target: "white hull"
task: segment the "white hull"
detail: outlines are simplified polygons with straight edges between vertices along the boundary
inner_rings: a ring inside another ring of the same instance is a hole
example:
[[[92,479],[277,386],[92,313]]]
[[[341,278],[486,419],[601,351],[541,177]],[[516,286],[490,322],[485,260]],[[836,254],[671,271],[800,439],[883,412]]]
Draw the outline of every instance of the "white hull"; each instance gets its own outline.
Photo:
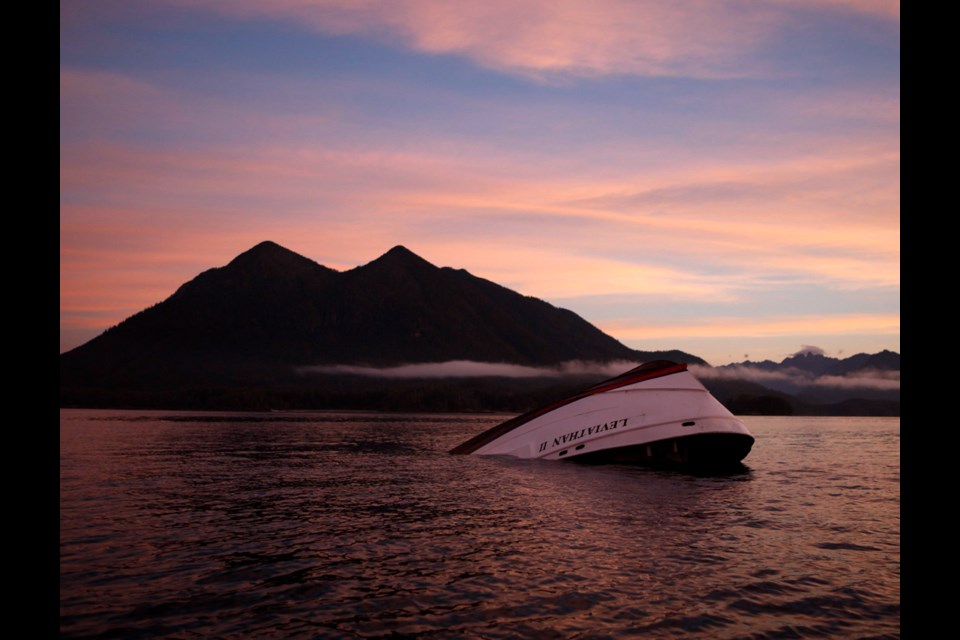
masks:
[[[499,455],[548,460],[570,459],[705,464],[739,463],[749,452],[754,439],[743,423],[710,394],[683,365],[664,361],[646,364],[562,401],[507,421],[455,448],[452,453],[487,455]]]

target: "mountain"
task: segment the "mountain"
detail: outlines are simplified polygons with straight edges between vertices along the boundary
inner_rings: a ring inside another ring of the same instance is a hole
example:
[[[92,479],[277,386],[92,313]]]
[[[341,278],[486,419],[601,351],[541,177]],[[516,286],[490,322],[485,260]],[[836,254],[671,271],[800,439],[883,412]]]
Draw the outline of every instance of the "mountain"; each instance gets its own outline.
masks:
[[[366,265],[340,273],[271,242],[262,242],[223,266],[205,271],[181,287],[166,300],[136,314],[96,338],[60,357],[61,404],[204,405],[211,392],[223,397],[271,394],[280,388],[296,394],[317,393],[318,380],[303,376],[304,366],[349,364],[375,366],[466,360],[548,366],[572,360],[606,361],[666,358],[701,364],[703,360],[679,351],[651,353],[632,350],[573,313],[474,276],[461,269],[439,268],[400,245]]]
[[[887,350],[874,354],[861,353],[844,359],[839,359],[826,370],[823,375],[844,376],[867,371],[879,372],[888,371],[886,372],[900,371],[900,354]]]

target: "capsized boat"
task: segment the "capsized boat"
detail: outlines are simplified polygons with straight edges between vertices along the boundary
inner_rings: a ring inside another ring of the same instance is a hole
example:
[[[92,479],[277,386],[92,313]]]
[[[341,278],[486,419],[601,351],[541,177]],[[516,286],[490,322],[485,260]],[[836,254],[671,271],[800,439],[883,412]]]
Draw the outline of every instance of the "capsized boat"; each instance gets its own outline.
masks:
[[[754,440],[744,424],[720,403],[687,369],[687,364],[660,360],[646,363],[567,398],[516,417],[481,433],[451,450],[455,454],[500,455],[551,460],[563,459],[700,466],[725,466],[738,464],[750,453]]]

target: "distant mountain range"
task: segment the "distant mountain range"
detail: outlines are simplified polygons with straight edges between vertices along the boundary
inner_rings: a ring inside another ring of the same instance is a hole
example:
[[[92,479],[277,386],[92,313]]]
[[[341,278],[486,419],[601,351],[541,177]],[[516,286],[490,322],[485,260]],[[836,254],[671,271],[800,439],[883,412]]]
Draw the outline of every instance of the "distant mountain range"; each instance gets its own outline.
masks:
[[[777,363],[769,360],[754,362],[748,360],[738,364],[725,365],[719,368],[740,368],[747,367],[764,371],[774,371],[793,370],[805,372],[813,377],[834,376],[846,376],[866,371],[900,371],[900,354],[885,350],[875,354],[860,353],[843,359],[830,357],[815,351],[801,351]]]
[[[824,413],[855,415],[899,415],[900,401],[900,354],[885,350],[875,354],[858,354],[845,358],[833,358],[814,350],[805,350],[786,358],[779,363],[771,361],[753,362],[749,361],[712,368],[694,367],[695,372],[719,399],[735,410],[738,399],[754,402],[758,397],[765,397],[767,405],[763,412],[768,413],[775,397],[785,412],[789,411],[783,403],[790,405],[789,412],[813,414]],[[753,412],[741,408],[740,412]]]
[[[520,294],[460,269],[438,268],[400,245],[368,264],[341,273],[270,242],[262,242],[222,267],[206,271],[182,286],[166,300],[132,316],[91,341],[60,356],[61,404],[95,406],[204,406],[318,404],[348,396],[358,387],[371,387],[369,380],[348,387],[303,372],[320,365],[396,366],[411,363],[459,361],[499,362],[536,367],[555,366],[571,361],[642,361],[661,358],[703,365],[705,361],[682,351],[646,352],[630,349],[572,312]]]

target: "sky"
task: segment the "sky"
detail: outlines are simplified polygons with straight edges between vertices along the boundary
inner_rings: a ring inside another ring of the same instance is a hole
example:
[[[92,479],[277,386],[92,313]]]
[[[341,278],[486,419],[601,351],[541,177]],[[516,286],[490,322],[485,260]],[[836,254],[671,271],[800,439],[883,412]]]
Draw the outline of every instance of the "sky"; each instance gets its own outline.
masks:
[[[682,349],[715,364],[782,358],[811,345],[836,358],[900,347],[900,8],[887,0],[489,0],[479,3],[414,0],[73,0],[60,3],[60,352],[65,352],[173,293],[181,284],[268,239],[333,269],[350,270],[401,244],[437,266],[452,266],[570,310],[631,347],[645,350]]]

